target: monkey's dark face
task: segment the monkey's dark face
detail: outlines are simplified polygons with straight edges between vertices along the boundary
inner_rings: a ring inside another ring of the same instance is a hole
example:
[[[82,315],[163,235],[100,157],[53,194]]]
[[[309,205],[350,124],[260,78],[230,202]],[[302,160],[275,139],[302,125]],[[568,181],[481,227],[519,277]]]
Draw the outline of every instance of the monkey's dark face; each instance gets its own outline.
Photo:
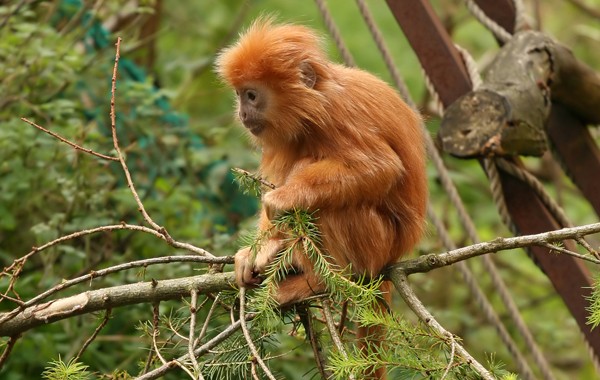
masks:
[[[262,133],[267,125],[266,113],[269,102],[269,95],[267,91],[259,86],[246,86],[236,90],[236,94],[238,98],[238,114],[239,118],[243,124],[253,135],[258,136]]]

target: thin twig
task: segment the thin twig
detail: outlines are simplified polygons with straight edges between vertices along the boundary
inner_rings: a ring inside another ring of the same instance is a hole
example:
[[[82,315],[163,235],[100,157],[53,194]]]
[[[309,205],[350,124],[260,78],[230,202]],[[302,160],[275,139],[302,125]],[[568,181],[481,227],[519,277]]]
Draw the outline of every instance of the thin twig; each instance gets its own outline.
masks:
[[[330,299],[322,299],[322,309],[331,338],[336,348],[340,353],[345,360],[347,360],[348,356],[343,344],[338,334],[333,317],[331,312]],[[355,379],[354,374],[349,374],[348,378],[351,380]]]
[[[12,264],[4,269],[0,274],[0,275],[4,275],[13,270],[16,266],[21,265],[32,256],[39,252],[51,247],[69,240],[100,232],[120,230],[129,230],[143,232],[151,234],[163,240],[175,248],[184,249],[202,256],[217,260],[213,263],[218,263],[219,259],[216,259],[216,256],[205,250],[188,243],[179,242],[172,240],[169,241],[164,235],[157,231],[144,226],[143,226],[122,223],[117,225],[112,225],[102,226],[90,229],[75,232],[58,238],[38,247],[32,247],[32,250],[28,253],[20,258],[15,260]],[[209,260],[208,263],[212,263],[214,262]]]
[[[156,338],[160,335],[159,324],[159,302],[153,303],[153,324],[152,339],[153,349],[155,353],[163,365],[167,365],[168,363],[161,353],[158,347],[157,340]],[[183,370],[194,380],[193,374],[178,360],[176,359],[172,361],[172,365],[177,366]]]
[[[267,377],[271,380],[276,380],[262,359],[253,341],[246,324],[245,309],[245,287],[241,286],[240,289],[240,311],[239,313],[243,334],[248,344],[249,348],[253,355],[255,360],[256,360],[265,373]]]
[[[199,357],[207,353],[219,344],[235,333],[241,326],[241,321],[239,320],[230,325],[224,330],[209,341],[194,351],[195,356]],[[175,361],[183,362],[189,359],[189,355],[186,354],[167,363],[156,369],[136,378],[136,380],[153,380],[163,376],[170,371],[176,366]],[[247,321],[252,319],[255,315],[248,315],[246,319]]]
[[[450,359],[443,374],[440,379],[440,380],[444,380],[448,374],[453,364],[455,357],[456,346],[456,342],[451,333],[449,337],[451,348]]]
[[[452,334],[443,327],[424,306],[413,291],[408,282],[407,274],[400,270],[396,270],[391,275],[391,280],[398,291],[406,303],[420,320],[448,341],[453,339]],[[475,359],[459,344],[455,342],[456,350],[461,357],[485,380],[494,380],[494,377],[490,374],[488,370]]]
[[[199,366],[195,356],[193,352],[194,348],[194,336],[196,325],[197,304],[198,298],[198,292],[195,288],[191,291],[190,312],[189,330],[188,347],[188,351],[193,367],[195,373],[199,373]]]
[[[277,187],[272,183],[267,181],[261,177],[250,172],[239,168],[233,168],[232,171],[241,175],[244,176],[251,178],[259,182],[266,187],[274,190]]]
[[[2,369],[5,363],[13,349],[17,341],[21,336],[21,334],[19,334],[14,336],[10,337],[1,356],[0,357],[0,369]]]
[[[112,313],[112,309],[107,309],[105,313],[105,315],[102,321],[96,328],[94,332],[86,341],[81,348],[77,354],[74,359],[74,361],[78,361],[81,356],[85,351],[89,345],[93,342],[100,332],[106,325],[110,319]]]
[[[172,239],[166,230],[155,222],[146,211],[144,206],[136,190],[130,173],[119,145],[116,128],[115,96],[116,90],[116,85],[118,66],[120,54],[121,37],[118,37],[116,44],[115,63],[113,69],[113,73],[111,83],[111,97],[110,110],[111,128],[114,148],[125,175],[128,186],[144,219],[154,229],[164,235],[168,241]]]
[[[48,134],[57,139],[67,144],[76,149],[103,159],[114,161],[119,161],[118,157],[109,156],[93,151],[92,149],[86,148],[74,143],[67,139],[39,125],[31,121],[26,118],[22,117],[21,120]]]
[[[547,248],[552,252],[552,251],[574,257],[582,260],[591,262],[596,264],[600,264],[600,260],[594,259],[587,255],[581,254],[580,253],[569,250],[556,245],[548,243],[542,243],[541,246],[543,246]]]
[[[301,322],[304,327],[307,339],[309,342],[313,351],[314,357],[317,367],[317,368],[323,379],[328,379],[332,377],[331,371],[327,370],[327,360],[321,345],[321,342],[318,335],[315,330],[313,320],[313,316],[310,309],[307,304],[304,302],[296,306],[297,312]]]
[[[153,325],[152,335],[152,339],[153,349],[155,353],[161,362],[165,364],[166,362],[159,350],[157,344],[157,337],[160,335],[159,326],[160,315],[159,310],[159,302],[155,302],[152,308],[153,316],[152,327]]]
[[[219,294],[217,294],[205,319],[205,321],[201,330],[193,344],[194,344],[194,349],[199,344],[204,337],[208,328],[209,323],[216,308],[217,304],[218,304]]]
[[[251,364],[251,374],[253,379],[256,380],[260,380],[260,378],[258,376],[255,360],[252,360],[250,364]]]

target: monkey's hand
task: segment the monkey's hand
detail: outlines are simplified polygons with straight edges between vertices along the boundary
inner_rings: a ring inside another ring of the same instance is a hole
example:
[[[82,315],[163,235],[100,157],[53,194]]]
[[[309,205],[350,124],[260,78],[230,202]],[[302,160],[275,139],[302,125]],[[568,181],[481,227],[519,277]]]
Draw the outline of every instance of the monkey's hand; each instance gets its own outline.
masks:
[[[270,239],[262,245],[255,258],[249,247],[242,248],[235,254],[235,265],[234,270],[238,286],[243,286],[249,288],[256,287],[262,282],[264,273],[269,264],[274,260],[276,256],[283,248],[284,242],[279,239]]]
[[[260,284],[261,280],[257,273],[254,270],[254,261],[252,257],[251,249],[248,246],[239,250],[235,255],[234,271],[235,273],[236,281],[239,287],[254,287]]]

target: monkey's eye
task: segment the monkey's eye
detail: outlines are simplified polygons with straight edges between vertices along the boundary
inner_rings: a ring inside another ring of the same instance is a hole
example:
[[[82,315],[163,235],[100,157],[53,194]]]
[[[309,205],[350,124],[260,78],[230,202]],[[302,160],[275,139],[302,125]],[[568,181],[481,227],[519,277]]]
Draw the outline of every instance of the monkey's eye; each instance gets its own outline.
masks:
[[[251,101],[255,101],[257,97],[257,93],[253,90],[248,90],[246,93],[247,98]]]

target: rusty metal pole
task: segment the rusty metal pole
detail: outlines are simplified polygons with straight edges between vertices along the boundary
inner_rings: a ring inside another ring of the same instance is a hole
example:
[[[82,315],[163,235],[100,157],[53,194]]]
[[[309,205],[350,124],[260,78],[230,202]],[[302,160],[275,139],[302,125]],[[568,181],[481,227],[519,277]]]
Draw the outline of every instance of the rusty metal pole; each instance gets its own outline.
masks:
[[[462,95],[471,90],[471,84],[468,76],[450,38],[427,0],[386,0],[389,7],[417,55],[421,64],[432,82],[445,108]],[[568,256],[560,255],[551,255],[547,249],[542,247],[532,247],[531,252],[534,259],[548,277],[577,322],[597,360],[600,356],[600,334],[592,332],[587,322],[586,308],[590,305],[587,297],[591,294],[591,281],[590,274],[580,261]],[[561,227],[554,219],[532,189],[525,183],[500,170],[502,186],[506,203],[514,223],[521,234],[533,234],[557,229]],[[488,15],[504,23],[514,19],[514,8],[510,0],[482,0],[477,3],[483,8],[493,13]],[[575,249],[573,242],[565,240],[564,245],[569,249]],[[513,20],[511,25],[503,25],[506,29],[512,31],[514,24]],[[503,17],[496,16],[497,12],[503,12]],[[595,177],[599,177],[596,171]]]

